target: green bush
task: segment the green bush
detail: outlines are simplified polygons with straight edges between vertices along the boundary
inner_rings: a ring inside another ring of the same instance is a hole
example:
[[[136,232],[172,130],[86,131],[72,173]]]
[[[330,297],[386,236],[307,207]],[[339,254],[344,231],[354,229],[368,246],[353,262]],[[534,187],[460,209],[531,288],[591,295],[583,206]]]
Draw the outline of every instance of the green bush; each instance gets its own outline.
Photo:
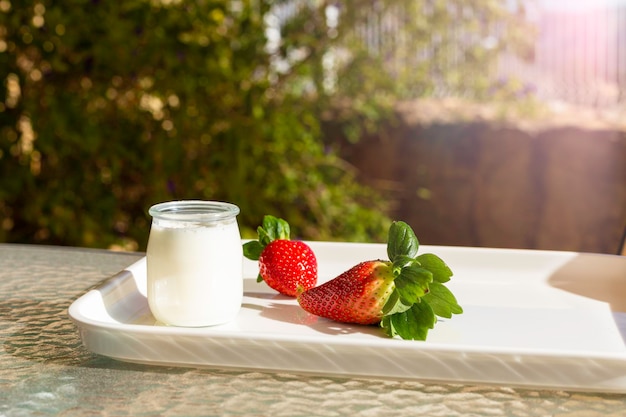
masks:
[[[3,43],[0,65],[3,70],[0,115],[0,214],[3,219],[0,240],[86,246],[144,248],[150,221],[145,212],[152,203],[176,199],[206,199],[230,201],[241,206],[240,224],[245,236],[249,235],[267,212],[286,218],[300,237],[311,239],[383,240],[387,220],[381,198],[358,184],[336,155],[326,152],[320,139],[320,125],[313,97],[301,91],[302,76],[316,65],[309,61],[285,74],[276,71],[267,52],[263,16],[270,6],[253,2],[210,1],[180,2],[129,0],[122,2],[101,1],[27,2],[12,4],[1,0],[0,26]]]
[[[389,222],[386,199],[355,181],[356,175],[321,138],[322,122],[335,119],[353,140],[364,129],[374,130],[380,120],[389,117],[396,93],[421,84],[424,92],[430,83],[428,74],[416,73],[411,77],[393,78],[383,69],[384,54],[371,54],[355,34],[370,17],[366,12],[377,4],[411,4],[408,0],[342,3],[342,20],[336,25],[329,23],[325,2],[300,2],[300,9],[279,27],[282,37],[275,45],[267,21],[271,7],[279,8],[288,1],[234,0],[108,0],[20,1],[0,0],[0,241],[144,249],[149,227],[148,207],[157,202],[180,199],[204,199],[230,201],[241,207],[239,221],[244,237],[251,236],[265,213],[287,218],[295,234],[304,239],[384,241]],[[344,61],[329,69],[328,56],[344,56]]]

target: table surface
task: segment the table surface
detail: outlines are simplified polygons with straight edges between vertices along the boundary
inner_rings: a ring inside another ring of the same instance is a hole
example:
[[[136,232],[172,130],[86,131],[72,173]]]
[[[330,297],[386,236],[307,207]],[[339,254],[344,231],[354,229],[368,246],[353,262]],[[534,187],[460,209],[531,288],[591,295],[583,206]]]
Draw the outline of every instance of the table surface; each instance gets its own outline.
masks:
[[[0,416],[49,415],[124,415],[163,416],[174,415],[325,416],[368,416],[390,414],[397,416],[537,416],[582,417],[626,415],[626,395],[614,394],[537,390],[502,387],[359,378],[345,378],[225,369],[186,369],[124,363],[91,353],[82,346],[76,327],[66,314],[69,305],[88,290],[142,257],[143,253],[127,253],[75,248],[26,245],[0,244]]]

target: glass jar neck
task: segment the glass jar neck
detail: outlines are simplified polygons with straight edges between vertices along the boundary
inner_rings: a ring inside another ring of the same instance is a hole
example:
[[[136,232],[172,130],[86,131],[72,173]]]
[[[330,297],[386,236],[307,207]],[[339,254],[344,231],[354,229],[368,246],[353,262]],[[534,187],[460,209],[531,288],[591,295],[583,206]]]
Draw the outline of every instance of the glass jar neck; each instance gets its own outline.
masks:
[[[232,221],[239,214],[240,210],[236,205],[224,202],[195,200],[183,200],[181,201],[173,201],[156,204],[149,208],[149,213],[153,219],[176,222],[189,222],[210,224],[213,223],[222,223]]]

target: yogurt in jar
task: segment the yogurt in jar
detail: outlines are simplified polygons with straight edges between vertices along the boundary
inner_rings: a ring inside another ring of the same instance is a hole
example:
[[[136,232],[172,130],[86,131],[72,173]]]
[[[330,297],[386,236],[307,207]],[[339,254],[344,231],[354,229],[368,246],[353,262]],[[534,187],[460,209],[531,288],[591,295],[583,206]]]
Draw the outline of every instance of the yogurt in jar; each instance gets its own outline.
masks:
[[[241,307],[243,295],[243,257],[241,239],[235,216],[240,211],[235,206],[225,203],[193,201],[163,203],[152,207],[150,212],[153,217],[147,251],[148,302],[154,317],[163,324],[188,327],[197,327],[221,324],[233,320]]]

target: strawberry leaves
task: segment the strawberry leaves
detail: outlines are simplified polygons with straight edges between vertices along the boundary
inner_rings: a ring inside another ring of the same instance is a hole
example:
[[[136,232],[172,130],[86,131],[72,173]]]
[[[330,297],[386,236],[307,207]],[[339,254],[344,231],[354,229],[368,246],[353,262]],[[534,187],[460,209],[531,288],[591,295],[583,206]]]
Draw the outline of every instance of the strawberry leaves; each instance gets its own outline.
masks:
[[[463,310],[452,293],[444,284],[449,281],[453,274],[450,268],[437,256],[433,254],[424,254],[417,256],[419,245],[417,238],[409,225],[403,222],[393,222],[390,228],[387,249],[387,253],[392,264],[395,288],[383,308],[383,316],[380,325],[390,337],[397,335],[404,339],[413,340],[425,340],[429,330],[433,328],[437,320],[437,316],[449,318],[454,314],[461,314]]]
[[[246,258],[253,260],[259,260],[261,254],[264,248],[272,241],[282,239],[289,240],[290,236],[290,228],[288,223],[285,220],[269,215],[263,217],[262,225],[257,228],[258,240],[246,242],[243,246],[243,253]]]
[[[269,244],[271,241],[280,239],[289,240],[290,236],[290,228],[288,223],[284,220],[267,214],[263,219],[262,225],[257,228],[260,242],[265,245]]]
[[[445,263],[442,259],[437,256],[433,254],[428,253],[418,256],[416,259],[422,267],[428,269],[433,275],[433,280],[437,282],[444,283],[450,280],[450,278],[453,274],[451,270]]]
[[[415,257],[417,254],[419,246],[418,240],[413,230],[405,222],[393,222],[390,227],[389,231],[387,247],[387,253],[389,258],[393,263],[399,257],[410,259]]]
[[[433,274],[429,271],[415,264],[411,264],[402,268],[399,275],[394,280],[396,290],[401,300],[404,304],[411,305],[415,303],[429,291],[429,284],[433,279]]]
[[[447,318],[451,318],[453,314],[460,314],[463,312],[462,307],[458,304],[456,299],[450,290],[442,284],[437,282],[434,282],[430,284],[429,292],[424,296],[422,300],[430,305],[437,316]]]
[[[433,328],[436,322],[436,317],[433,310],[429,304],[424,302],[420,302],[413,305],[406,311],[383,317],[381,321],[381,326],[389,337],[393,337],[397,335],[406,340],[426,340],[429,330]]]

